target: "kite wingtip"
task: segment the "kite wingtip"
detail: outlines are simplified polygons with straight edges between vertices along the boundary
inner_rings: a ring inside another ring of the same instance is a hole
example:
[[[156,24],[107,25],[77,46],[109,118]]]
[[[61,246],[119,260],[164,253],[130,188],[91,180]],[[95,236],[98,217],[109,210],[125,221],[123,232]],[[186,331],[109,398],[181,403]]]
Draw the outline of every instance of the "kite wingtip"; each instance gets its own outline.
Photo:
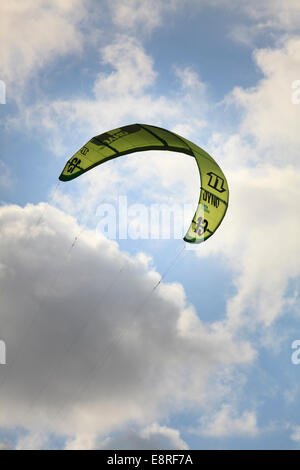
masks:
[[[61,181],[68,181],[72,179],[74,179],[74,177],[77,177],[72,175],[68,176],[70,175],[65,175],[62,173],[59,177],[58,179]]]

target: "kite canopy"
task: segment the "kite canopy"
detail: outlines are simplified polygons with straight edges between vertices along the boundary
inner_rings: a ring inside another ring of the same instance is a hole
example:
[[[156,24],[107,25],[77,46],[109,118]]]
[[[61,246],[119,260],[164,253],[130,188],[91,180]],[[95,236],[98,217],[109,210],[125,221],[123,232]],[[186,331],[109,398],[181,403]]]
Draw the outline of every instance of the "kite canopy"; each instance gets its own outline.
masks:
[[[68,160],[59,178],[62,181],[70,181],[96,166],[114,158],[136,152],[150,150],[165,150],[187,154],[195,158],[199,169],[201,185],[198,206],[190,226],[183,240],[192,243],[200,243],[208,239],[217,229],[224,217],[228,206],[229,193],[227,181],[221,169],[212,157],[202,149],[188,140],[168,130],[155,126],[143,124],[133,124],[118,128],[92,138]]]

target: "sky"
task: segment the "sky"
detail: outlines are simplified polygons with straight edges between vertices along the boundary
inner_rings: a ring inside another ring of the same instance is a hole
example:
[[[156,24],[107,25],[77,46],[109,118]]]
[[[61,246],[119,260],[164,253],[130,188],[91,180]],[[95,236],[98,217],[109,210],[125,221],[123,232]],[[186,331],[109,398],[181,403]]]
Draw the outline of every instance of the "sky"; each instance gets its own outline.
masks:
[[[300,81],[300,5],[298,0],[38,0],[12,0],[0,3],[0,132],[1,136],[0,177],[0,448],[19,449],[300,449],[300,307],[299,221],[300,183],[299,151]],[[166,152],[144,152],[109,161],[71,182],[57,181],[66,161],[93,136],[135,122],[165,127],[191,140],[211,154],[225,173],[230,191],[229,209],[216,233],[195,249],[186,248],[181,236],[188,227],[199,197],[199,176],[195,161],[189,156]],[[185,212],[183,218],[151,219],[151,228],[158,236],[143,232],[143,222],[151,213],[174,205]]]

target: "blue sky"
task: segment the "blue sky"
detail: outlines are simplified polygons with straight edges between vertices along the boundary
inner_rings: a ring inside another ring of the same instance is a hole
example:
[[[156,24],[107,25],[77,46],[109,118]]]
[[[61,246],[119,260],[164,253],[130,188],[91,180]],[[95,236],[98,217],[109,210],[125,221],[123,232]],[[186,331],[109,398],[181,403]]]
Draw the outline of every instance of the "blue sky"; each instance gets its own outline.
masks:
[[[99,0],[24,0],[0,4],[4,27],[1,31],[0,78],[7,88],[0,105],[1,138],[0,171],[0,339],[6,343],[7,363],[0,366],[0,448],[63,448],[292,449],[300,446],[299,382],[300,366],[292,363],[292,343],[299,338],[299,236],[298,203],[300,195],[299,149],[300,75],[300,7],[297,1],[157,0]],[[130,211],[131,230],[139,226],[138,207],[148,210],[155,205],[187,204],[190,218],[198,200],[199,178],[195,162],[186,156],[151,151],[110,161],[73,181],[57,185],[59,175],[67,159],[92,136],[137,121],[172,129],[207,150],[224,170],[230,189],[230,204],[225,219],[215,235],[195,250],[184,250],[173,266],[172,262],[185,245],[181,239],[107,239],[99,230],[104,203],[118,212],[119,197],[126,197]],[[149,294],[167,268],[167,274],[150,298]]]

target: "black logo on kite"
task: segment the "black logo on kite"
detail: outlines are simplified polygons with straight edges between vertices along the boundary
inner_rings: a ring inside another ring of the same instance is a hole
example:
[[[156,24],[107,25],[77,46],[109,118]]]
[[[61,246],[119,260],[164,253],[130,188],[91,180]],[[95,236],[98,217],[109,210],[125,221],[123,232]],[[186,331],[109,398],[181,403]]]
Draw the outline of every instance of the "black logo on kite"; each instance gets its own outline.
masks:
[[[208,202],[209,204],[215,206],[217,209],[219,206],[220,201],[219,198],[215,195],[213,194],[208,191],[203,189],[202,197],[204,201]]]
[[[198,217],[196,225],[195,232],[200,236],[204,234],[207,231],[208,227],[208,222],[207,220],[202,218],[203,217]]]
[[[80,150],[80,153],[85,156],[89,151],[89,148],[88,148],[84,146],[84,148],[83,146]]]
[[[69,162],[68,163],[68,168],[67,172],[72,174],[75,169],[76,168],[81,169],[79,165],[80,165],[81,161],[81,160],[76,157],[75,157]]]
[[[118,129],[113,130],[102,134],[97,136],[92,139],[91,138],[91,142],[96,144],[97,145],[108,145],[108,146],[117,140],[128,135],[136,132],[140,130],[141,128],[139,124],[134,124],[132,125],[124,126]]]
[[[212,172],[207,173],[207,174],[210,178],[208,184],[210,187],[221,193],[225,191],[227,190],[224,187],[224,179],[222,178],[218,175]]]

